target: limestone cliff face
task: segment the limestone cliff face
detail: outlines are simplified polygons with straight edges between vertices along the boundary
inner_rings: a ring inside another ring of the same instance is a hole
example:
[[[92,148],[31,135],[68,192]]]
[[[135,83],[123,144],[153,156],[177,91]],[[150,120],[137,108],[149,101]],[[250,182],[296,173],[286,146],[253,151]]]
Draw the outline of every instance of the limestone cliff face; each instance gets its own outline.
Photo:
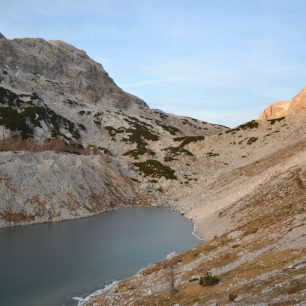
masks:
[[[290,105],[290,102],[288,101],[281,101],[273,103],[266,107],[259,117],[259,120],[268,120],[282,117],[287,115],[288,109]]]
[[[135,199],[135,191],[128,177],[122,173],[115,162],[96,156],[81,156],[73,154],[58,154],[50,151],[35,153],[25,152],[0,152],[0,227],[11,225],[63,220],[92,215],[98,212],[104,211],[118,207],[123,207],[129,204],[129,199]]]
[[[9,84],[17,89],[22,88],[23,91],[33,91],[42,94],[47,91],[54,91],[56,86],[59,93],[73,95],[90,103],[99,103],[114,107],[128,109],[135,107],[147,107],[146,103],[138,98],[123,92],[114,82],[100,64],[90,59],[86,53],[66,43],[59,41],[46,41],[42,39],[32,39],[32,38],[8,40],[3,37],[0,41],[0,68],[8,69],[13,73],[9,75]]]

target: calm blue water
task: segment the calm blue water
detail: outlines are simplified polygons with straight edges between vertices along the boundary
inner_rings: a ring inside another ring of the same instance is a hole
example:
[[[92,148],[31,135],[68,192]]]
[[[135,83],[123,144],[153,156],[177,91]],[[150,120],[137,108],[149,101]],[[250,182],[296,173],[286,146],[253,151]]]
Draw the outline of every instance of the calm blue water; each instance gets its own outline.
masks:
[[[83,297],[113,281],[128,277],[150,263],[157,262],[164,259],[166,255],[172,251],[181,251],[191,248],[201,242],[192,235],[193,224],[177,213],[161,208],[128,208],[105,213],[93,217],[70,221],[0,229],[0,304],[7,306],[35,306],[74,305],[72,297],[76,296]]]

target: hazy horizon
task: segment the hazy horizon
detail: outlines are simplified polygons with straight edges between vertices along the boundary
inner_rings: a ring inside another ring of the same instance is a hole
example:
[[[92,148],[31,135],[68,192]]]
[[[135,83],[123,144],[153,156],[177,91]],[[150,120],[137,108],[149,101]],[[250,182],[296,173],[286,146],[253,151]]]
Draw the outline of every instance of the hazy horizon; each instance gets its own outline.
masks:
[[[305,24],[306,2],[298,0],[290,1],[260,0],[249,2],[239,0],[229,1],[166,1],[120,1],[114,0],[90,1],[56,0],[51,2],[35,0],[23,2],[15,0],[9,2],[0,0],[1,9],[0,32],[8,38],[31,37],[40,37],[46,39],[60,39],[86,51],[89,56],[101,63],[107,72],[122,89],[139,97],[147,102],[150,107],[215,123],[232,126],[257,118],[261,111],[271,102],[291,99],[305,85],[306,57],[304,36]]]

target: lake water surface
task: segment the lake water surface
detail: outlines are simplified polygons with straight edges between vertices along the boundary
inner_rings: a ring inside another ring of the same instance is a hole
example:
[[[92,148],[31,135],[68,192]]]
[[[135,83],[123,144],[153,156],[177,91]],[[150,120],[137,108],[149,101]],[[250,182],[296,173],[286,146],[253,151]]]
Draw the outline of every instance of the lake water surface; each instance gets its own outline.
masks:
[[[69,221],[0,229],[0,304],[7,306],[43,306],[74,305],[72,298],[76,296],[83,297],[113,281],[128,277],[147,265],[164,259],[167,254],[173,251],[182,251],[195,246],[201,242],[192,234],[193,224],[179,214],[166,209],[158,208],[127,208],[101,214],[93,217]]]

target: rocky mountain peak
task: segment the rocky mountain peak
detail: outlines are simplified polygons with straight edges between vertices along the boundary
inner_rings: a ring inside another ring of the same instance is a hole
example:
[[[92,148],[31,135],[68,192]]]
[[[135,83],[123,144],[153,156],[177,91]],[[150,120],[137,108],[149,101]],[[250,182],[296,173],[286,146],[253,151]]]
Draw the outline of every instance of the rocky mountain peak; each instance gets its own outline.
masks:
[[[8,83],[11,87],[24,92],[35,92],[41,95],[49,95],[53,100],[58,100],[59,94],[73,96],[88,103],[101,104],[108,108],[120,109],[136,113],[139,108],[148,108],[147,104],[139,98],[128,94],[118,87],[101,65],[90,58],[85,51],[79,49],[65,42],[57,40],[48,41],[38,38],[9,39],[0,39],[0,68],[4,69],[8,69],[13,73],[8,73],[6,78],[2,80],[2,83]]]
[[[0,39],[6,39],[6,38],[0,31]]]
[[[290,113],[294,113],[305,112],[306,110],[306,86],[293,98],[288,111]]]
[[[287,112],[289,108],[290,104],[290,102],[288,101],[279,101],[271,104],[266,107],[259,117],[259,120],[269,120],[282,117],[287,115]]]
[[[264,121],[266,120],[270,120],[275,119],[289,115],[292,115],[306,112],[306,86],[290,101],[281,101],[273,103],[267,106],[261,114],[260,113],[259,119]]]
[[[49,40],[48,43],[55,46],[59,48],[61,48],[67,52],[73,53],[78,56],[82,57],[82,58],[90,60],[90,59],[85,51],[77,48],[63,41],[59,40]]]

